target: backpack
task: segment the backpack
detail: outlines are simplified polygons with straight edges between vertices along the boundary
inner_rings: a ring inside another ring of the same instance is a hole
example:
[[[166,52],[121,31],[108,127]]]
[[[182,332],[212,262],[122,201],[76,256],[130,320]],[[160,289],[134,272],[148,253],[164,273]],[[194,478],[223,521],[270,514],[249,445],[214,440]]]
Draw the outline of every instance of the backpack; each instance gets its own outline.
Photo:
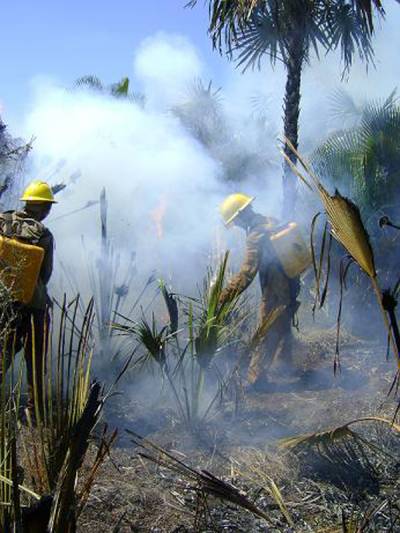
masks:
[[[310,251],[303,238],[297,224],[292,222],[270,235],[270,241],[275,252],[286,274],[289,278],[295,278],[305,271],[312,263],[312,259]]]
[[[44,250],[38,244],[44,232],[45,228],[43,224],[20,213],[11,211],[0,214],[0,288],[3,295],[13,301],[28,305],[32,300],[39,278],[41,266],[44,258]]]

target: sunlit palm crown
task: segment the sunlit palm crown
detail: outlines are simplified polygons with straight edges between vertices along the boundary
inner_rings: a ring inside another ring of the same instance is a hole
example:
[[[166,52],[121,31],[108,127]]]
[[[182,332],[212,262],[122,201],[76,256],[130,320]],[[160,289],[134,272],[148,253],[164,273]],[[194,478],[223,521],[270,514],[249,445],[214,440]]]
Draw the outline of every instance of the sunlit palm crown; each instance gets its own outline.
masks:
[[[229,54],[237,50],[239,63],[245,67],[258,65],[264,55],[269,56],[272,62],[278,59],[286,62],[288,58],[288,50],[294,38],[302,38],[304,54],[308,56],[309,48],[317,50],[321,45],[325,50],[340,48],[345,67],[350,67],[355,52],[359,53],[364,60],[371,61],[373,53],[370,40],[373,31],[374,11],[379,17],[384,15],[383,3],[379,0],[209,0],[210,23],[209,30],[214,44],[221,52],[223,43]],[[197,4],[197,0],[193,0],[189,5]]]

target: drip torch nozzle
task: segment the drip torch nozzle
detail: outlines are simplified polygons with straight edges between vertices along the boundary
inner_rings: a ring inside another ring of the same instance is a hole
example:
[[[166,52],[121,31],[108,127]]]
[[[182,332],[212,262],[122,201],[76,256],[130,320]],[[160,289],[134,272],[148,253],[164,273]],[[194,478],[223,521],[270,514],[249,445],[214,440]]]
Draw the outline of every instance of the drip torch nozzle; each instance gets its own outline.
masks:
[[[400,226],[397,225],[393,223],[387,215],[383,215],[385,216],[380,217],[378,221],[378,224],[380,228],[382,228],[386,226],[389,226],[394,228],[400,230]]]

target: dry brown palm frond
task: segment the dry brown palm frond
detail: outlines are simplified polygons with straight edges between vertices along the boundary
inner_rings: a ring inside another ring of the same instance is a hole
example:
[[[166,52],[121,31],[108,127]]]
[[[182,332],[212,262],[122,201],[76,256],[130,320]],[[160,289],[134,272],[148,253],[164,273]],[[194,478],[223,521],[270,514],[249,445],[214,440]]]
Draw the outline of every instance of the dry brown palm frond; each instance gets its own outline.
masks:
[[[77,500],[76,487],[77,474],[84,460],[89,444],[89,440],[93,430],[98,421],[103,406],[102,389],[100,383],[94,382],[91,386],[83,412],[73,428],[73,432],[63,465],[58,474],[58,478],[54,493],[54,499],[52,507],[49,525],[49,531],[71,532],[74,531],[72,525],[76,523]]]
[[[133,441],[141,450],[137,453],[141,457],[181,475],[194,484],[192,488],[198,492],[218,498],[243,508],[251,512],[258,517],[268,521],[268,516],[252,502],[247,497],[244,493],[232,485],[218,478],[206,470],[198,470],[190,467],[159,446],[131,431],[126,431],[133,437]]]
[[[240,477],[263,487],[275,501],[290,527],[294,527],[294,523],[284,500],[282,493],[272,477],[266,472],[265,463],[266,458],[270,463],[270,459],[257,450],[253,450],[252,453],[250,462],[243,463],[231,458],[232,466],[232,470],[236,475],[240,475]],[[241,454],[241,461],[243,457]]]
[[[311,179],[316,188],[320,182],[320,181],[310,166],[304,158],[300,154],[291,141],[285,136],[284,141],[285,145],[286,144],[296,157],[297,160],[301,165]],[[304,176],[300,176],[303,182],[308,183],[308,182]],[[289,159],[287,155],[283,152],[281,152],[287,161]],[[296,173],[300,173],[296,166]]]
[[[314,191],[313,187],[311,186],[309,182],[304,176],[298,169],[296,166],[287,155],[288,154],[285,154],[283,150],[280,150],[280,152],[285,159],[293,173],[306,185],[309,190]]]
[[[345,424],[319,432],[311,433],[283,439],[279,440],[279,448],[287,450],[293,450],[300,446],[305,446],[324,445],[331,442],[349,437],[357,437],[356,433],[350,429],[350,426],[356,424],[366,422],[379,422],[387,425],[395,431],[400,433],[400,426],[392,421],[382,417],[372,416],[367,417],[363,417],[349,421]]]
[[[348,199],[340,195],[337,190],[333,196],[328,193],[321,183],[318,177],[312,170],[310,166],[300,154],[289,140],[285,138],[285,143],[291,150],[312,181],[317,192],[324,206],[328,221],[330,225],[332,236],[343,246],[358,265],[369,277],[380,308],[386,329],[396,357],[398,367],[400,371],[400,348],[396,344],[388,318],[387,314],[383,306],[382,301],[383,295],[378,283],[373,251],[370,242],[368,234],[362,222],[359,210],[355,204]],[[286,160],[297,175],[306,183],[309,182],[295,166],[290,162],[290,158],[285,154],[283,154]]]
[[[348,199],[341,196],[337,190],[332,197],[326,190],[308,164],[294,147],[290,141],[286,139],[286,143],[296,156],[300,164],[310,177],[318,192],[322,201],[332,230],[332,234],[344,247],[364,271],[372,278],[376,278],[376,273],[373,252],[370,244],[369,237],[362,222],[359,210],[356,205]],[[302,174],[293,164],[287,155],[283,153],[284,157],[298,177],[310,187],[308,181]]]
[[[254,351],[264,339],[272,325],[279,318],[287,306],[282,305],[272,310],[257,328],[250,340],[249,345],[249,350]]]
[[[369,237],[362,222],[359,210],[355,204],[348,199],[341,196],[337,190],[332,197],[320,184],[318,189],[325,208],[332,231],[332,235],[340,242],[364,271],[372,278],[376,278],[376,272],[373,252],[370,244]]]

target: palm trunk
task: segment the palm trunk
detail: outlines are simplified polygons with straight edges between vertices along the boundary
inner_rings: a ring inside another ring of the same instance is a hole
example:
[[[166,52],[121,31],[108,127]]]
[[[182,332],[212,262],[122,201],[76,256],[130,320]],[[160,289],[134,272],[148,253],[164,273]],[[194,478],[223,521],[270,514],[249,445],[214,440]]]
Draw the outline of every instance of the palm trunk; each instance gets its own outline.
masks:
[[[304,45],[302,37],[296,36],[291,40],[288,48],[287,75],[284,102],[284,132],[285,138],[289,139],[295,148],[298,149],[298,135],[301,93],[300,94],[302,69],[304,60]],[[286,220],[294,214],[296,206],[297,192],[297,179],[291,170],[289,165],[285,159],[283,169],[283,198],[282,219]],[[295,165],[298,159],[285,143],[284,152]]]

